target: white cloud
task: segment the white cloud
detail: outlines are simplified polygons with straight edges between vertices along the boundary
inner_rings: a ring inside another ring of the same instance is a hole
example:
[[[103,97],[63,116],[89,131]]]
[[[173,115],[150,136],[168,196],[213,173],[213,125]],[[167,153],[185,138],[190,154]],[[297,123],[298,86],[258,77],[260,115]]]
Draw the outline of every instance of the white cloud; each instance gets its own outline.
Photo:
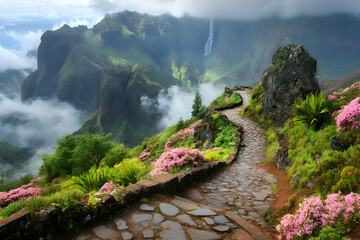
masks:
[[[76,27],[80,25],[85,25],[89,28],[91,28],[96,24],[102,20],[102,17],[97,17],[89,21],[88,19],[78,19],[67,21],[61,21],[60,23],[56,23],[53,27],[53,30],[56,30],[60,28],[64,25],[66,24],[70,26],[71,27]]]
[[[167,89],[163,89],[159,94],[156,99],[152,99],[145,96],[141,96],[141,105],[144,110],[150,111],[154,111],[163,115],[159,122],[158,127],[162,130],[169,126],[177,123],[180,118],[184,120],[191,118],[192,105],[195,97],[196,88],[187,89],[183,89],[178,86],[173,86]],[[202,103],[207,107],[211,102],[214,99],[218,96],[223,93],[224,86],[217,86],[210,84],[201,84],[197,87],[202,97]]]
[[[256,19],[273,16],[288,17],[294,17],[302,15],[323,15],[335,13],[346,13],[360,15],[360,0],[296,0],[195,0],[125,0],[117,2],[110,0],[93,0],[90,5],[99,11],[114,12],[128,9],[157,15],[162,13],[169,12],[177,17],[187,13],[193,16],[208,18],[228,18],[246,20]]]
[[[31,50],[36,50],[38,47],[40,43],[43,32],[40,30],[39,30],[35,32],[33,31],[29,31],[25,33],[19,33],[12,31],[7,34],[9,36],[13,38],[13,39],[21,44],[21,49],[20,51],[23,56],[27,56],[25,55]]]
[[[20,50],[8,49],[5,48],[0,45],[0,72],[8,69],[25,69],[23,68],[36,69],[36,57],[32,56],[27,56],[27,53],[31,50],[36,50],[40,42],[40,38],[42,34],[42,30],[35,32],[29,31],[25,33],[7,32],[6,35],[12,38],[21,45]]]
[[[8,69],[23,69],[28,68],[32,69],[35,68],[36,64],[36,59],[34,58],[29,58],[21,55],[19,52],[15,51],[11,51],[7,49],[0,46],[0,63],[1,61],[0,67],[0,71],[4,71]]]

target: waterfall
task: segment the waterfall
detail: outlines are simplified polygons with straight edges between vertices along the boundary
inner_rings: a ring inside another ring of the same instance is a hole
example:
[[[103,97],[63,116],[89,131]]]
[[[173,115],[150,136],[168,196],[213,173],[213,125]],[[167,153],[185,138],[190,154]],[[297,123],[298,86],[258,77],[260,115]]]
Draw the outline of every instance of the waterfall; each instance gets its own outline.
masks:
[[[206,56],[210,54],[211,52],[213,40],[213,30],[214,32],[213,23],[213,19],[210,19],[210,27],[209,27],[210,29],[209,36],[205,46],[205,51],[204,56]]]

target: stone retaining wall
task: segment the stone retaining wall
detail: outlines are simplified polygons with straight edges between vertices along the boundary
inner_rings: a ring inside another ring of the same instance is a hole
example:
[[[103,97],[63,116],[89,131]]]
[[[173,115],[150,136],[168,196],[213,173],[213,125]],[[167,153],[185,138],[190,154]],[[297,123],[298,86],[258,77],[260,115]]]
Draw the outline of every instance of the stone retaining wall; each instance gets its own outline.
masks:
[[[226,162],[220,162],[216,161],[208,163],[200,167],[192,168],[174,175],[159,175],[150,180],[142,180],[135,184],[127,186],[125,189],[118,189],[112,194],[97,194],[95,197],[100,200],[101,205],[94,210],[86,206],[89,195],[85,195],[83,199],[76,206],[68,208],[64,211],[55,206],[49,206],[40,212],[31,215],[25,208],[4,220],[0,220],[0,239],[4,240],[21,239],[38,239],[49,234],[68,229],[69,224],[75,225],[83,228],[91,226],[100,221],[105,220],[124,209],[130,204],[144,197],[149,197],[155,193],[166,193],[175,194],[192,185],[193,182],[204,180],[217,171],[227,165],[235,161],[240,150],[240,140],[237,148],[237,152],[230,154]],[[238,130],[241,131],[241,126]]]

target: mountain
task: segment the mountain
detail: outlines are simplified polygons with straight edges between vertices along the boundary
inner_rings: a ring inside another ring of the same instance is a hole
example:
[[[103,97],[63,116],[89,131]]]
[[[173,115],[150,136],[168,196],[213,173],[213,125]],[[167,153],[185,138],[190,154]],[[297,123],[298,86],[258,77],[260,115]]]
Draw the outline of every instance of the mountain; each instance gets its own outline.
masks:
[[[326,80],[321,82],[320,85],[321,89],[327,94],[330,94],[339,90],[340,89],[344,89],[350,86],[354,83],[360,81],[360,69],[359,69],[349,75],[339,79],[333,80]]]
[[[15,97],[15,95],[19,93],[21,89],[21,85],[23,81],[26,77],[30,71],[30,70],[23,69],[25,70],[22,70],[9,69],[2,72],[0,72],[0,94],[3,94],[11,98]]]
[[[155,97],[161,89],[172,85],[193,86],[200,82],[224,83],[228,85],[251,85],[260,79],[264,71],[271,61],[272,53],[281,45],[292,43],[303,45],[313,57],[317,59],[321,78],[339,78],[357,69],[360,63],[360,19],[347,15],[334,15],[322,17],[302,17],[290,19],[271,18],[255,21],[213,20],[212,52],[204,57],[205,45],[209,37],[209,20],[192,18],[187,16],[176,18],[169,15],[154,16],[126,11],[107,16],[90,30],[83,26],[72,28],[66,25],[57,31],[47,31],[42,37],[38,52],[38,68],[26,78],[22,86],[22,100],[38,97],[49,98],[55,97],[93,113],[79,132],[105,133],[112,132],[115,139],[130,144],[138,144],[143,137],[151,135],[156,132],[155,121],[159,116],[150,114],[141,110],[140,96]]]

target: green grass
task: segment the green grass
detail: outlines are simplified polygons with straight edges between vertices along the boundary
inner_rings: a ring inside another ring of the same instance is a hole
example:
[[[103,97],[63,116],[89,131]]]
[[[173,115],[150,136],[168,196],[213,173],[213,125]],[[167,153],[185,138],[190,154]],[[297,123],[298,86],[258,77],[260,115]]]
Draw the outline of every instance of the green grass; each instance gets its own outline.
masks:
[[[214,109],[226,107],[233,104],[241,104],[242,102],[242,98],[240,94],[235,92],[231,93],[233,94],[227,93],[225,93],[216,98],[210,105],[209,107]]]

